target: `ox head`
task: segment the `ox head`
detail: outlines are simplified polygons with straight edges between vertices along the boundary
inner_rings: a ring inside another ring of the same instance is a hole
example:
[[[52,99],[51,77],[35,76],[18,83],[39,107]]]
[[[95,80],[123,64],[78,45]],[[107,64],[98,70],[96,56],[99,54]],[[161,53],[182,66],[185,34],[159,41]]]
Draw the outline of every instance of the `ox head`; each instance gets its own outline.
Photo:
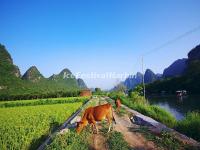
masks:
[[[76,132],[79,134],[83,129],[85,126],[84,122],[80,121],[81,122],[77,122]]]

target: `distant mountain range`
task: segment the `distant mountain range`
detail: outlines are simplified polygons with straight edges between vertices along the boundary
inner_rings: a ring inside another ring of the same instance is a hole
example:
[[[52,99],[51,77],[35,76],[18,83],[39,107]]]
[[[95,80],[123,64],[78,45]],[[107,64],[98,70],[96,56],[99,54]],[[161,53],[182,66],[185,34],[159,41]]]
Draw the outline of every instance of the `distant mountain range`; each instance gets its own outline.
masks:
[[[200,59],[200,45],[198,45],[188,53],[188,58],[179,59],[175,61],[169,66],[165,69],[164,68],[163,74],[155,74],[151,69],[147,69],[145,72],[144,77],[144,81],[147,85],[147,83],[152,83],[155,81],[161,81],[166,79],[167,78],[171,78],[183,76],[188,69],[187,69],[189,65],[189,62],[196,60],[196,61]],[[121,84],[125,85],[127,89],[134,89],[135,87],[136,86],[142,83],[143,74],[139,72],[135,74],[137,75],[130,75],[125,81],[120,83]]]
[[[134,89],[135,87],[136,86],[142,83],[143,78],[143,74],[139,72],[137,72],[136,75],[132,75],[127,78],[127,79],[123,82],[119,84],[123,84],[125,85],[127,89]],[[160,74],[155,74],[152,70],[148,69],[145,71],[144,78],[144,82],[146,83],[150,83],[155,81],[158,80],[162,79],[162,75]]]
[[[85,83],[82,79],[76,79],[69,69],[63,69],[60,73],[56,75],[52,75],[51,77],[47,78],[44,77],[37,68],[38,67],[34,66],[30,67],[25,73],[22,77],[19,68],[15,65],[14,64],[11,56],[4,46],[0,44],[0,95],[2,94],[6,95],[13,94],[35,93],[48,92],[65,91],[82,89],[83,88],[87,88],[86,84]]]

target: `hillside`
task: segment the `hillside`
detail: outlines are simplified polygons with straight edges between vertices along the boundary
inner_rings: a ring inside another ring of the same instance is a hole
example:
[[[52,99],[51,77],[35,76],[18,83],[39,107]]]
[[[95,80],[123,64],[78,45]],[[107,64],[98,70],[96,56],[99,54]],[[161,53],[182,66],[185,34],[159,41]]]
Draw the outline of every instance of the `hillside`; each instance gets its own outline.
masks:
[[[145,71],[144,77],[144,81],[145,83],[149,83],[153,82],[157,80],[157,76],[156,75],[152,70],[148,69]]]
[[[36,66],[33,66],[29,68],[22,77],[23,80],[27,80],[33,82],[38,82],[43,79],[44,79],[43,75],[40,73]]]
[[[5,90],[7,89],[14,84],[14,85],[18,85],[19,84],[21,75],[18,67],[13,64],[13,61],[10,55],[3,45],[0,44],[0,90]]]
[[[87,86],[83,80],[84,79],[79,78],[77,79],[78,85],[79,87],[85,89],[83,88],[87,88]]]
[[[36,66],[32,66],[26,71],[22,77],[19,68],[15,65],[14,64],[11,56],[4,46],[0,44],[0,100],[3,99],[25,99],[31,97],[31,96],[36,97],[47,97],[47,96],[51,97],[51,96],[55,97],[69,93],[71,92],[69,91],[75,91],[70,94],[73,96],[73,94],[77,94],[76,90],[77,91],[81,89],[81,88],[85,88],[87,87],[83,80],[81,79],[76,79],[69,69],[65,68],[60,73],[56,75],[52,75],[51,77],[47,78],[44,77],[37,68]]]
[[[168,67],[164,70],[163,75],[164,78],[168,77],[172,77],[179,76],[183,74],[187,66],[186,61],[188,60],[184,58],[183,59],[179,59],[174,62]]]

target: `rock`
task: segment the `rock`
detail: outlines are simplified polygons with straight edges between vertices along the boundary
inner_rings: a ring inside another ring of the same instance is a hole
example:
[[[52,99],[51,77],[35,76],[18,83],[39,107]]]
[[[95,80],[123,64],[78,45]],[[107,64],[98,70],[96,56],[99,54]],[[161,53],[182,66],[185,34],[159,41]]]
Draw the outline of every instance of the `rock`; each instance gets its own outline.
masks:
[[[62,129],[59,133],[62,135],[70,131],[69,130],[68,128],[63,128],[65,129]]]

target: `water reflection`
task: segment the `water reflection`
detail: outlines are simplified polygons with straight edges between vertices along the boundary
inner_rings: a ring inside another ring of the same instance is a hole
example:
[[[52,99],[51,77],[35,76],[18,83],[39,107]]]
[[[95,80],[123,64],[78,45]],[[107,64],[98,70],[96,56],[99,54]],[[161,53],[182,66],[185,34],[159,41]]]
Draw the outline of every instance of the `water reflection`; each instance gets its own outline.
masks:
[[[154,96],[152,97],[148,97],[150,104],[158,105],[163,108],[170,112],[179,120],[184,118],[185,114],[189,111],[199,111],[200,109],[200,96],[189,96],[185,97],[167,96]]]

